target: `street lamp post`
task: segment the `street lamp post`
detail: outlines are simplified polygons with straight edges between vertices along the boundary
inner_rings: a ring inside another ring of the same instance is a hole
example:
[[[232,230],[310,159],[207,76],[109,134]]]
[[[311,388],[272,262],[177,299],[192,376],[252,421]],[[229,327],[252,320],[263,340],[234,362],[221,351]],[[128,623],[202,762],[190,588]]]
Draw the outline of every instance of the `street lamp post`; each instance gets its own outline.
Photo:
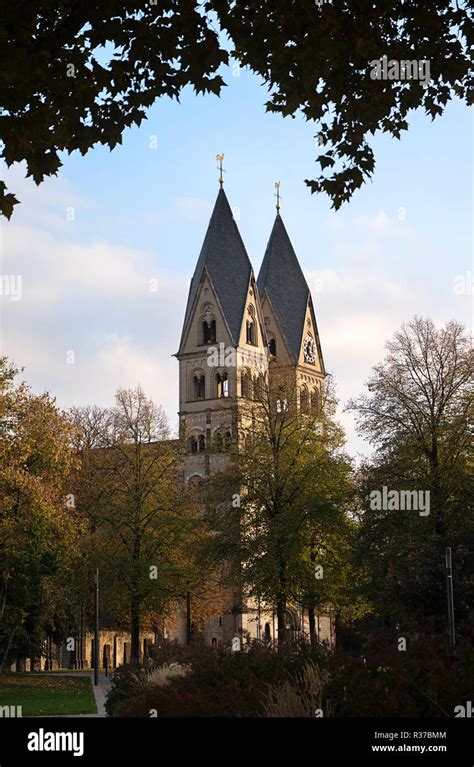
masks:
[[[452,561],[452,552],[450,547],[446,547],[445,555],[447,588],[448,625],[449,641],[450,646],[454,647],[456,643],[455,632],[454,607],[453,588]]]
[[[186,641],[187,645],[190,645],[191,639],[191,594],[189,590],[187,590],[186,595]]]
[[[99,614],[99,570],[97,567],[95,577],[95,630],[94,653],[94,685],[97,686],[99,685]]]

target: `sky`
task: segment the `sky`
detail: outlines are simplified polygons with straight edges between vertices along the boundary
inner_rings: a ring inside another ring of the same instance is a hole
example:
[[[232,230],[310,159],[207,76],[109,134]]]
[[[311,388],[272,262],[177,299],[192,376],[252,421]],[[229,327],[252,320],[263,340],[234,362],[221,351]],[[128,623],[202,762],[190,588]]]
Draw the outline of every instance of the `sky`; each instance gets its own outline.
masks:
[[[1,277],[21,277],[21,287],[16,296],[3,289],[0,298],[0,351],[13,359],[34,392],[50,391],[61,408],[89,404],[111,406],[116,388],[142,385],[147,395],[166,409],[173,431],[177,426],[178,394],[178,363],[172,355],[177,351],[189,286],[218,190],[217,153],[225,153],[225,190],[256,274],[260,266],[275,216],[274,182],[281,181],[282,216],[312,293],[327,372],[333,375],[340,403],[338,415],[347,435],[349,451],[356,459],[371,452],[369,446],[356,432],[353,416],[343,410],[348,399],[362,393],[372,367],[384,358],[384,344],[400,326],[418,313],[442,324],[454,317],[472,329],[472,134],[472,115],[459,100],[449,104],[444,115],[435,121],[421,112],[411,113],[408,132],[399,141],[382,134],[373,140],[376,159],[375,176],[336,213],[325,195],[312,195],[303,180],[318,175],[316,128],[301,117],[287,118],[265,113],[266,90],[253,74],[231,67],[223,73],[228,85],[220,96],[197,97],[187,88],[179,103],[163,98],[149,110],[147,120],[124,133],[122,147],[96,147],[86,155],[65,155],[60,173],[38,187],[26,177],[24,164],[0,168],[0,176],[21,201],[10,222],[0,222]]]

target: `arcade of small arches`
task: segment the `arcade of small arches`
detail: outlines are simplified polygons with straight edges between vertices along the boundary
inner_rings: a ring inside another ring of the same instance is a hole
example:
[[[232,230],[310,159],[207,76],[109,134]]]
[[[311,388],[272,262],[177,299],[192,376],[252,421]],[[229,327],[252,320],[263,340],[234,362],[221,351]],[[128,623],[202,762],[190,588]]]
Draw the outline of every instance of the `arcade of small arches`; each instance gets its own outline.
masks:
[[[232,441],[232,435],[230,430],[225,428],[220,428],[215,431],[212,437],[211,444],[209,445],[204,434],[191,435],[188,442],[189,448],[189,452],[193,454],[204,453],[209,447],[218,452],[223,452],[230,449]]]
[[[300,411],[303,413],[308,413],[311,411],[315,411],[319,410],[321,405],[319,389],[317,387],[313,388],[310,392],[306,384],[303,384],[300,393]]]
[[[229,381],[227,372],[218,372],[213,376],[208,379],[203,371],[199,370],[193,372],[191,383],[191,401],[199,401],[207,399],[220,398],[225,398],[229,396]],[[208,390],[211,386],[211,391]]]
[[[227,371],[219,372],[207,378],[202,370],[193,371],[191,386],[191,401],[200,401],[209,399],[229,397],[229,379]],[[242,397],[250,400],[259,398],[263,385],[264,378],[262,374],[253,375],[248,369],[241,373],[240,380],[240,393]],[[306,413],[320,409],[321,403],[319,388],[314,385],[303,383],[300,390],[299,403],[301,412]]]

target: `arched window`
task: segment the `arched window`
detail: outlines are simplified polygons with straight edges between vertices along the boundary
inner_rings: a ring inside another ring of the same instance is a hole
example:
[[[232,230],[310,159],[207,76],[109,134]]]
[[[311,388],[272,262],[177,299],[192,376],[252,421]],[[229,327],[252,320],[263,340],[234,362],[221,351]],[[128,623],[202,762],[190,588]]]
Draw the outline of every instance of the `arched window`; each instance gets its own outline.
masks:
[[[203,343],[205,344],[216,343],[216,322],[213,318],[209,323],[205,319],[202,324],[203,332]]]
[[[230,430],[224,431],[220,430],[215,432],[214,439],[215,450],[218,452],[226,451],[230,448],[232,439]]]
[[[189,440],[189,449],[191,453],[197,453],[198,451],[198,444],[197,440],[195,436],[192,436]]]
[[[205,450],[205,438],[203,434],[200,434],[198,437],[197,444],[198,442],[198,452],[204,452]]]
[[[216,323],[213,312],[212,305],[207,303],[203,308],[202,319],[202,331],[203,339],[202,343],[205,344],[216,343]]]
[[[271,630],[270,625],[269,623],[265,623],[264,630],[264,641],[266,642],[270,642],[271,640]]]
[[[200,374],[193,376],[193,390],[194,400],[201,400],[205,399],[205,378],[204,374]]]
[[[223,436],[223,450],[227,450],[230,448],[231,444],[231,435],[230,431],[226,431]]]
[[[306,386],[304,386],[301,391],[300,396],[300,408],[302,413],[307,413],[309,410],[309,395],[308,390]]]
[[[257,344],[257,340],[256,323],[255,319],[256,315],[255,312],[255,308],[251,303],[247,309],[248,317],[246,323],[246,340],[247,344],[255,346]]]
[[[276,340],[273,338],[271,338],[269,344],[269,351],[272,356],[276,356]]]
[[[221,374],[219,373],[216,374],[217,394],[217,398],[228,397],[229,395],[228,374],[225,372]]]
[[[188,481],[188,485],[192,486],[193,488],[198,489],[200,486],[202,482],[202,478],[198,475],[194,475],[190,477]]]
[[[320,399],[319,392],[317,388],[314,388],[311,394],[311,406],[313,410],[318,411],[320,407]]]

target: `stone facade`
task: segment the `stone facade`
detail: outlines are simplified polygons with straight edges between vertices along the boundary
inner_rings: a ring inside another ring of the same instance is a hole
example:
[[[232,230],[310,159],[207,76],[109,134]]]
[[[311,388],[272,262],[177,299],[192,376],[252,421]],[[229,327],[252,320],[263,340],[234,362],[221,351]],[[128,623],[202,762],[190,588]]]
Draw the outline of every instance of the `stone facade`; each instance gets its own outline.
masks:
[[[53,643],[50,649],[45,645],[44,652],[42,656],[35,659],[33,664],[31,659],[24,659],[18,664],[12,664],[11,671],[39,671],[61,669],[92,669],[94,665],[93,657],[94,653],[94,635],[87,631],[82,638],[82,646],[79,639],[75,637],[74,650],[69,650],[66,642],[58,645]],[[131,636],[128,632],[112,630],[100,630],[99,635],[99,667],[102,671],[105,667],[105,659],[109,669],[114,669],[130,661]],[[142,661],[146,658],[148,649],[156,640],[156,636],[151,632],[142,632],[140,636],[140,660]]]

